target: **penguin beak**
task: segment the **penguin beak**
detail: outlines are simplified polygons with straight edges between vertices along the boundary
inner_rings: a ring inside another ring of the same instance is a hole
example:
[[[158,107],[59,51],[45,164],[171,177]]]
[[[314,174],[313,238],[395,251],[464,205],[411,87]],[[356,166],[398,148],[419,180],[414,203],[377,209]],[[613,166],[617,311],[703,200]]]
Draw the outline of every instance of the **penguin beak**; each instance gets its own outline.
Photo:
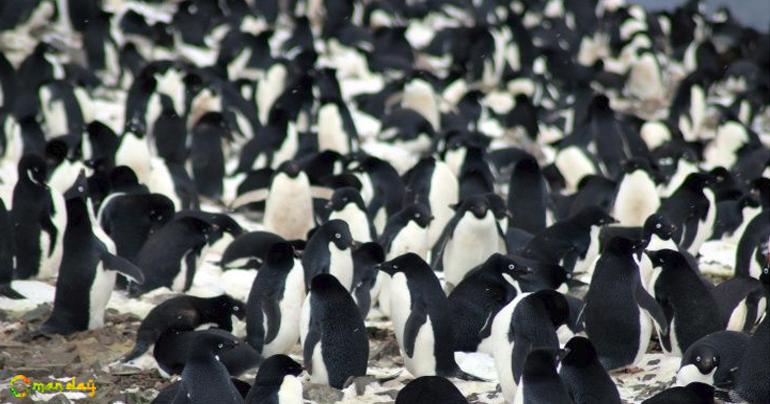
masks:
[[[350,244],[351,247],[355,249],[356,248],[358,248],[361,244],[361,243],[355,240],[352,240]]]

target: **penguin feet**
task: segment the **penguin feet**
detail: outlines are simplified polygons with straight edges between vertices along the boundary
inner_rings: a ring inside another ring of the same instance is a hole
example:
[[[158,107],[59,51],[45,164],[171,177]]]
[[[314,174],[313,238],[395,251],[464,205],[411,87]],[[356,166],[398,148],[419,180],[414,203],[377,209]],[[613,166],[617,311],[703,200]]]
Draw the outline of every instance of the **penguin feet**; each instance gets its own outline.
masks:
[[[0,285],[0,296],[3,296],[11,299],[16,300],[26,299],[26,297],[22,295],[13,289],[10,284],[3,284],[5,285]]]

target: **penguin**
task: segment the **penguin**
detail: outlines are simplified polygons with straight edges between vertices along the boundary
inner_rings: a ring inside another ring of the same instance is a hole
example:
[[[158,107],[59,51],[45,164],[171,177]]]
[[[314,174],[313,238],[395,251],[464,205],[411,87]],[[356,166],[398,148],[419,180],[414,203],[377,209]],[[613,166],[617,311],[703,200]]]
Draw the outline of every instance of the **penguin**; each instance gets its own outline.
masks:
[[[216,323],[219,328],[228,331],[232,331],[232,315],[242,320],[246,314],[246,305],[239,301],[227,295],[222,295],[209,298],[203,298],[194,296],[180,295],[169,299],[155,306],[143,319],[136,334],[136,339],[133,350],[124,356],[123,361],[128,362],[144,354],[157,340],[164,332],[171,330],[187,331],[196,329],[200,325],[211,323]]]
[[[203,332],[196,335],[190,345],[184,369],[181,376],[181,386],[173,402],[178,403],[196,403],[217,402],[225,404],[236,404],[243,403],[243,398],[230,380],[230,375],[220,360],[220,356],[224,353],[232,350],[238,345],[237,341],[212,332]]]
[[[41,327],[43,334],[62,334],[67,335],[77,331],[103,327],[105,309],[115,284],[116,273],[119,272],[138,284],[144,283],[143,271],[126,259],[115,255],[115,246],[111,239],[102,231],[95,219],[92,204],[88,199],[85,177],[82,172],[75,185],[66,195],[67,226],[64,233],[64,250],[56,286],[53,308],[50,316]]]
[[[372,156],[364,155],[355,159],[348,168],[360,181],[363,185],[361,193],[366,203],[378,234],[383,231],[387,218],[398,212],[401,208],[405,196],[404,184],[398,172],[392,165],[385,161]]]
[[[375,287],[379,273],[377,266],[385,261],[385,254],[381,246],[376,242],[368,242],[360,245],[355,248],[353,252],[353,261],[354,267],[353,286],[351,290],[351,294],[359,308],[362,318],[366,318],[371,306],[373,300],[377,297]]]
[[[669,197],[662,201],[658,213],[662,214],[676,226],[677,230],[674,239],[680,246],[693,256],[697,255],[702,244],[710,237],[716,217],[716,200],[713,192],[709,187],[711,180],[708,173],[694,173],[688,175],[680,187]]]
[[[619,184],[612,211],[612,215],[622,226],[642,226],[648,217],[658,211],[660,204],[660,199],[657,192],[656,184],[650,172],[649,166],[645,160],[633,159],[624,163],[624,174]]]
[[[439,281],[427,263],[414,253],[408,253],[380,264],[379,270],[390,276],[390,287],[391,316],[395,333],[406,368],[415,377],[435,375],[468,379],[473,378],[461,370],[455,361],[453,341],[453,323],[447,297],[443,292]]]
[[[245,399],[245,404],[258,404],[266,402],[271,402],[279,404],[299,404],[303,402],[302,396],[303,392],[300,376],[304,370],[301,365],[287,356],[279,354],[268,357],[260,366],[254,381]]]
[[[183,371],[186,367],[190,352],[194,347],[194,341],[200,334],[216,334],[237,344],[234,348],[226,352],[222,352],[219,359],[231,376],[239,376],[259,366],[263,359],[250,345],[244,343],[230,333],[215,327],[206,329],[182,331],[171,329],[161,334],[154,345],[152,354],[160,374],[165,378],[179,374],[183,375]]]
[[[357,377],[366,375],[369,350],[367,332],[364,322],[355,303],[343,285],[332,274],[322,273],[315,276],[310,283],[310,291],[304,303],[300,325],[304,362],[312,383],[328,385],[340,390],[350,377]]]
[[[759,278],[763,267],[763,251],[767,251],[768,239],[770,239],[770,208],[763,208],[763,210],[749,222],[740,238],[736,252],[735,259],[735,275],[745,277]]]
[[[666,389],[643,401],[642,404],[711,404],[715,403],[714,398],[714,388],[704,383],[693,382],[685,386],[677,386]]]
[[[734,388],[730,393],[730,397],[738,401],[746,401],[753,404],[757,404],[770,401],[770,389],[765,381],[770,379],[770,367],[768,363],[765,359],[770,355],[770,349],[767,343],[770,338],[770,321],[765,314],[765,318],[749,341],[749,345],[741,360],[741,364],[735,377],[735,384]]]
[[[310,237],[301,257],[305,275],[305,285],[309,285],[312,278],[321,273],[329,273],[336,277],[347,291],[351,290],[354,274],[352,251],[354,243],[347,223],[338,219],[333,219],[319,226]]]
[[[550,226],[530,240],[520,254],[526,257],[548,263],[562,265],[567,272],[581,273],[586,272],[599,254],[599,235],[602,227],[608,224],[615,223],[615,219],[599,208],[594,206],[585,208],[570,218],[556,223]]]
[[[11,209],[11,219],[14,227],[15,277],[21,279],[27,279],[35,276],[45,278],[53,276],[59,267],[63,252],[63,235],[67,221],[66,207],[62,195],[52,189],[45,183],[47,172],[44,160],[37,155],[25,154],[20,160],[18,166],[18,180],[14,188]]]
[[[428,240],[431,247],[435,245],[444,229],[455,214],[451,207],[458,202],[459,194],[459,183],[457,178],[446,163],[431,157],[426,157],[415,164],[404,176],[404,181],[409,199],[423,203],[428,206],[434,219],[429,227]]]
[[[711,284],[706,285],[699,275],[697,268],[692,268],[686,258],[677,251],[666,249],[648,253],[656,272],[650,281],[651,292],[662,309],[666,319],[669,332],[665,335],[660,336],[661,344],[664,352],[670,355],[679,356],[688,349],[690,345],[702,337],[718,331],[724,330],[726,323],[710,290]]]
[[[439,402],[449,404],[467,404],[468,402],[463,395],[452,382],[440,376],[421,376],[411,381],[399,391],[394,404],[410,404],[426,402]]]
[[[306,174],[295,161],[287,161],[280,166],[269,181],[269,191],[264,198],[264,189],[253,189],[246,192],[248,177],[239,187],[239,196],[231,204],[231,209],[236,209],[241,206],[265,199],[265,207],[264,222],[265,230],[272,232],[288,240],[306,239],[307,234],[314,224],[313,201],[310,183]]]
[[[750,335],[741,332],[729,331],[719,331],[703,337],[694,342],[683,354],[676,377],[676,385],[685,386],[694,382],[704,383],[720,389],[729,389],[734,386],[735,370],[740,367],[745,352],[749,345]]]
[[[174,206],[172,201],[163,194],[125,194],[108,197],[102,205],[97,218],[102,229],[115,242],[117,255],[125,258],[133,262],[136,258],[137,254],[148,238],[174,218]]]
[[[600,362],[593,344],[586,337],[576,336],[568,341],[564,349],[566,353],[560,363],[559,374],[567,389],[570,396],[575,404],[605,403],[612,404],[618,404],[622,403],[617,387]]]
[[[456,316],[454,323],[454,351],[475,352],[482,340],[490,336],[493,319],[500,309],[512,301],[521,290],[516,281],[524,274],[528,274],[531,270],[510,257],[496,253],[488,258],[484,263],[471,270],[466,277],[452,292],[448,297],[450,306]]]
[[[508,402],[512,402],[517,395],[517,387],[520,382],[526,359],[528,353],[537,347],[552,349],[559,349],[557,329],[568,321],[569,313],[569,306],[563,295],[555,291],[546,289],[533,293],[521,293],[496,314],[492,322],[490,336],[484,339],[479,347],[479,351],[488,353],[493,356],[504,398]]]
[[[283,238],[273,233],[264,231],[254,231],[245,233],[239,236],[229,244],[223,253],[219,263],[223,270],[242,268],[257,269],[261,266],[272,246],[277,243],[286,241]]]
[[[629,70],[629,75],[625,84],[625,89],[630,96],[645,101],[659,99],[666,93],[663,75],[658,58],[654,50],[650,49],[641,49],[636,52],[636,56]]]
[[[325,100],[322,99],[318,110],[317,121],[318,151],[333,150],[343,155],[349,154],[357,149],[358,145],[358,134],[353,120],[348,109],[342,100],[329,99]]]
[[[135,262],[145,275],[145,281],[143,285],[129,285],[129,289],[133,295],[138,295],[160,287],[167,287],[175,291],[185,291],[191,287],[200,256],[208,241],[208,237],[212,230],[211,224],[199,218],[190,216],[175,218],[167,223],[151,236],[147,240],[137,254]]]
[[[557,371],[558,350],[552,349],[535,348],[528,353],[524,363],[520,381],[517,387],[517,393],[513,403],[518,404],[536,404],[557,403],[570,404],[574,402],[570,397],[568,392]]]
[[[276,354],[287,354],[296,343],[299,337],[299,330],[298,326],[305,294],[304,273],[291,245],[285,242],[274,243],[266,256],[264,263],[260,268],[249,292],[247,309],[246,340],[254,349],[265,357],[269,357]]]
[[[768,305],[768,300],[761,282],[753,278],[736,277],[722,282],[712,289],[711,292],[726,322],[726,330],[749,332],[762,320],[762,318]]]
[[[531,157],[520,159],[516,164],[510,176],[507,205],[512,217],[509,225],[533,234],[537,234],[546,228],[546,212],[548,189],[540,167],[535,159]]]
[[[353,239],[359,242],[368,242],[376,239],[376,235],[374,226],[370,219],[362,198],[358,191],[352,187],[343,187],[335,190],[331,198],[325,207],[330,211],[328,217],[329,220],[337,219],[345,221],[348,225]]]
[[[230,129],[221,113],[209,112],[200,117],[193,127],[190,138],[190,156],[193,178],[200,194],[214,200],[221,199],[223,191],[223,180],[225,173],[225,145],[231,136]]]
[[[150,404],[172,404],[181,387],[181,381],[179,380],[172,383],[163,388],[153,400]],[[230,380],[244,400],[252,386],[247,383],[232,377]]]
[[[489,207],[487,199],[483,196],[472,196],[462,201],[459,205],[454,207],[455,213],[453,218],[447,225],[431,254],[431,262],[434,269],[444,272],[447,293],[460,283],[469,270],[482,263],[492,254],[500,251],[499,235],[498,226],[494,213]]]
[[[598,353],[600,362],[608,371],[637,365],[646,351],[652,333],[653,321],[662,336],[668,335],[668,325],[663,310],[657,302],[644,288],[640,278],[638,266],[635,255],[635,246],[632,241],[624,238],[616,237],[610,241],[599,258],[585,300],[586,306],[584,310],[586,333],[593,343]]]
[[[12,283],[14,264],[13,237],[14,234],[10,216],[1,197],[0,200],[0,234],[4,234],[0,241],[0,295],[12,299],[23,299],[24,297],[12,288]]]

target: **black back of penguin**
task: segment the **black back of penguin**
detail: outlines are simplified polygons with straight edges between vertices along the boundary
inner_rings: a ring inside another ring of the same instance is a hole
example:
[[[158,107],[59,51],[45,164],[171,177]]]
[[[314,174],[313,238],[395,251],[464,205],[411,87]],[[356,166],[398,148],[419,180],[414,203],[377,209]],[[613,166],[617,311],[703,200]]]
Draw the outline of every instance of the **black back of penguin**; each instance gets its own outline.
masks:
[[[643,401],[643,404],[714,404],[714,388],[704,383],[695,382],[682,387],[683,386],[672,387],[661,392]]]
[[[326,383],[335,388],[341,388],[350,376],[362,376],[366,374],[369,349],[366,329],[358,308],[352,298],[335,277],[329,274],[319,274],[314,277],[310,286],[309,304],[310,308],[307,333],[303,338],[303,352],[305,366],[311,374],[311,381]],[[325,368],[325,372],[314,369],[320,361]],[[327,380],[321,380],[322,372],[327,374]],[[320,354],[321,358],[316,357]]]
[[[589,290],[585,298],[586,306],[584,313],[587,333],[597,350],[600,361],[606,369],[611,370],[631,365],[635,362],[639,352],[646,349],[649,342],[649,333],[644,334],[640,321],[644,321],[642,310],[651,315],[660,329],[664,328],[667,323],[661,307],[644,289],[640,279],[639,270],[634,256],[636,247],[632,241],[624,238],[613,238],[598,259]]]
[[[770,364],[767,360],[770,355],[770,346],[767,342],[770,338],[770,322],[767,315],[750,340],[749,345],[743,357],[735,379],[735,387],[730,394],[732,398],[743,400],[753,404],[757,404],[770,402],[770,386],[767,382],[770,378]]]
[[[413,380],[400,390],[395,401],[396,404],[412,404],[428,402],[438,402],[448,404],[466,404],[468,402],[463,395],[452,382],[440,376],[423,376]]]
[[[556,370],[556,363],[558,350],[537,348],[530,352],[526,358],[521,378],[521,389],[519,390],[523,397],[516,400],[526,404],[544,404],[549,403],[570,404],[573,402],[570,397]]]
[[[575,404],[605,403],[612,404],[621,404],[621,399],[616,386],[598,359],[596,351],[592,343],[586,337],[575,336],[565,346],[566,355],[562,358],[559,374]]]
[[[225,173],[225,159],[223,147],[223,143],[230,138],[229,129],[221,113],[209,112],[202,116],[194,125],[191,138],[191,157],[193,176],[197,188],[201,195],[214,199],[221,198],[223,190],[223,180]]]
[[[148,237],[156,232],[169,221],[173,219],[174,209],[172,201],[162,194],[137,194],[133,195],[119,195],[109,201],[100,213],[101,225],[107,235],[111,237],[115,243],[117,254],[129,260],[133,261]]]
[[[508,198],[508,208],[513,216],[510,225],[535,234],[546,228],[546,207],[547,189],[545,181],[537,161],[532,158],[524,158],[516,164],[511,174]]]

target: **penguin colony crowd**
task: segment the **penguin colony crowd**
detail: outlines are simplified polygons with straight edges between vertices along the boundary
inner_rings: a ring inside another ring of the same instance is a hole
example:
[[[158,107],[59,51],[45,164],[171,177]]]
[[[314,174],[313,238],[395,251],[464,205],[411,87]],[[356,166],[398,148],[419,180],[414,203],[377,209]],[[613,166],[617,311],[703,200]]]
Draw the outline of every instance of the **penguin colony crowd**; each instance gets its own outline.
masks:
[[[770,256],[770,36],[737,23],[726,9],[705,14],[696,0],[658,13],[618,0],[231,0],[209,1],[30,0],[0,4],[0,291],[5,299],[26,299],[13,283],[33,278],[56,283],[52,312],[39,330],[40,338],[103,327],[105,308],[113,293],[137,297],[162,287],[181,294],[157,305],[140,323],[134,348],[122,361],[151,355],[164,375],[182,375],[158,394],[155,403],[302,403],[303,384],[316,383],[340,389],[366,373],[369,352],[366,316],[380,316],[391,323],[405,368],[413,378],[397,395],[396,403],[467,403],[452,381],[480,379],[459,368],[454,352],[482,352],[492,356],[505,403],[621,403],[611,372],[634,372],[653,348],[682,359],[675,386],[640,399],[647,403],[770,402],[770,323],[767,319]],[[246,302],[230,296],[198,297],[187,294],[200,267],[215,256],[222,271],[245,270],[256,274]],[[734,249],[734,267],[716,283],[699,270],[701,246],[712,240]],[[253,384],[235,378],[256,369]],[[235,321],[245,321],[245,332],[236,337]]]

